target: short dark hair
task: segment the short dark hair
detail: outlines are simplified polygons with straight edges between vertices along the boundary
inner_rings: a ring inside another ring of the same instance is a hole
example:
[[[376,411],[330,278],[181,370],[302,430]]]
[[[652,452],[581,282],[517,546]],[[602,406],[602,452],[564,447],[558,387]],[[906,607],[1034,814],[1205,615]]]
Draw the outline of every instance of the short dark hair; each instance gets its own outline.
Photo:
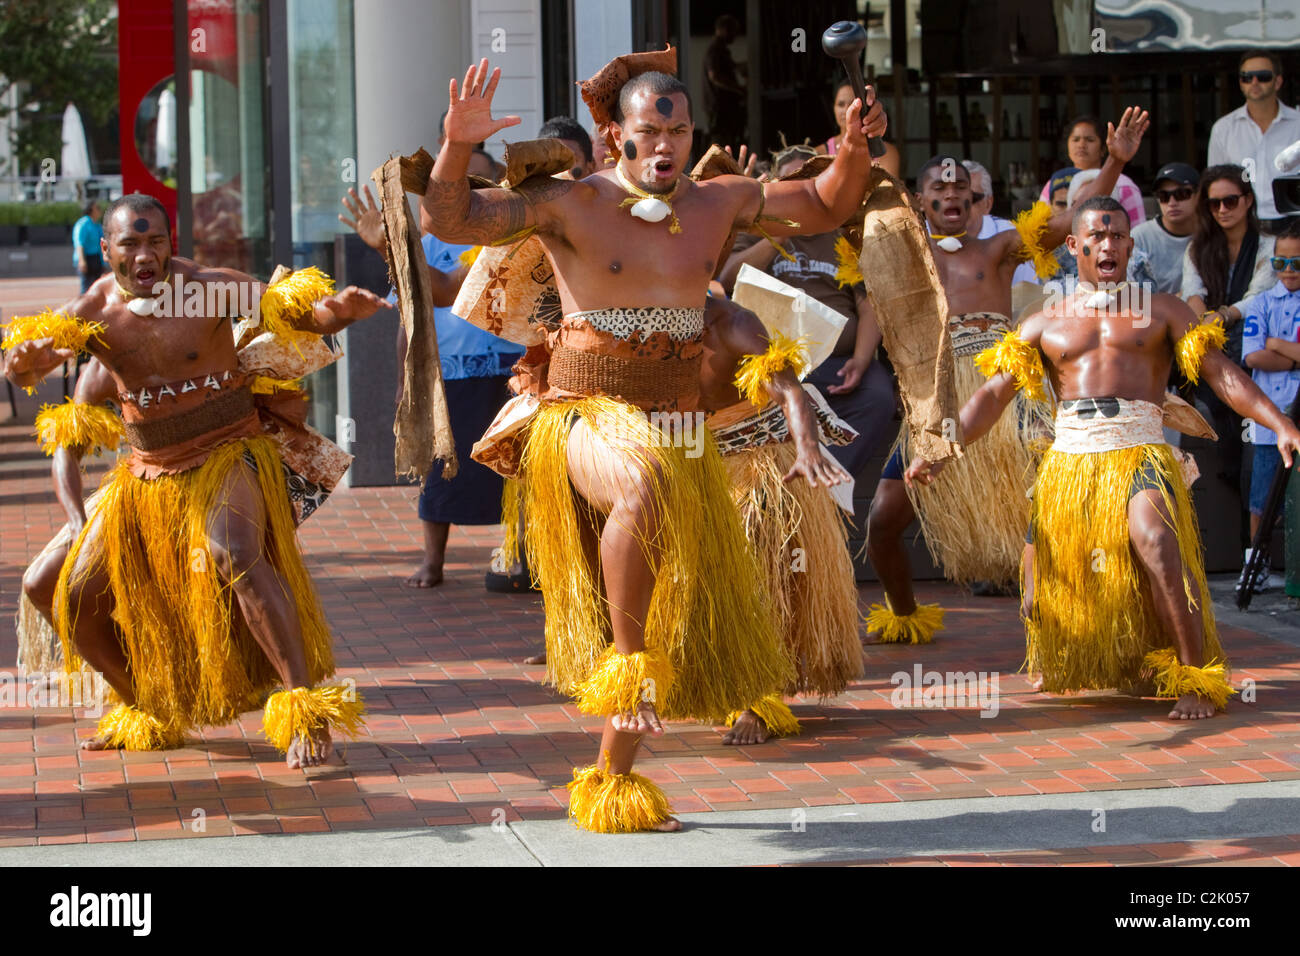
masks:
[[[1276,52],[1264,49],[1251,49],[1242,53],[1238,63],[1238,70],[1239,72],[1247,61],[1254,58],[1264,58],[1269,60],[1273,69],[1276,74],[1282,74],[1283,71],[1281,58]]]
[[[136,192],[124,195],[111,203],[105,211],[103,220],[106,233],[110,222],[119,209],[125,209],[134,214],[143,216],[155,211],[161,216],[170,237],[171,222],[167,210],[159,200],[151,195]]]
[[[631,78],[621,87],[612,115],[613,120],[621,124],[624,120],[626,111],[630,108],[632,97],[643,91],[653,96],[670,96],[680,93],[685,97],[689,116],[693,117],[693,109],[689,90],[677,77],[658,71],[648,71]]]
[[[1071,232],[1076,230],[1080,219],[1085,213],[1095,211],[1106,213],[1113,213],[1117,212],[1123,214],[1126,221],[1131,227],[1131,219],[1127,211],[1122,204],[1109,195],[1101,195],[1088,198],[1076,208],[1072,217]]]
[[[82,205],[82,212],[84,216],[91,216],[96,206],[99,205],[99,201],[95,199],[89,199]]]
[[[928,170],[935,168],[949,166],[955,169],[960,169],[969,181],[971,177],[970,172],[962,163],[960,159],[952,155],[940,154],[932,157],[923,164],[916,175],[916,188],[919,193]]]
[[[1275,235],[1275,240],[1281,239],[1296,240],[1300,240],[1300,217],[1295,217],[1290,220],[1281,231]]]
[[[592,149],[590,136],[582,126],[574,118],[564,115],[552,117],[543,124],[538,133],[538,139],[546,139],[550,138],[568,140],[577,143],[582,151],[585,161],[589,164],[594,161],[594,155]]]
[[[1068,141],[1075,128],[1082,123],[1086,123],[1091,126],[1104,148],[1106,140],[1106,129],[1098,118],[1090,114],[1082,114],[1071,120],[1065,127],[1063,140],[1068,146]]]

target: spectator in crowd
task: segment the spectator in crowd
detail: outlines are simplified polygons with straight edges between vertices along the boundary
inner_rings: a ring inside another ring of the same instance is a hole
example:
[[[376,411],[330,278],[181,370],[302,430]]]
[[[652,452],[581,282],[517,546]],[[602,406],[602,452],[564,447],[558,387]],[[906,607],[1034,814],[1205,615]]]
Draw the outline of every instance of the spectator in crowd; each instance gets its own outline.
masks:
[[[966,232],[978,239],[988,239],[995,235],[1015,228],[1013,222],[993,214],[994,192],[991,174],[982,164],[970,159],[964,159],[962,163],[970,173],[972,185],[972,204]],[[1032,263],[1027,262],[1017,266],[1012,278],[1013,287],[1021,282],[1039,284]]]
[[[583,179],[597,171],[592,145],[592,139],[578,122],[571,117],[561,115],[547,120],[540,129],[538,135],[539,139],[553,138],[558,139],[570,148],[576,157],[574,167],[561,178]]]
[[[1179,295],[1182,285],[1184,256],[1196,225],[1196,198],[1199,175],[1195,168],[1185,163],[1168,163],[1159,170],[1155,178],[1153,189],[1160,210],[1156,218],[1143,223],[1133,230],[1134,258],[1141,257],[1148,263],[1157,292]]]
[[[1273,163],[1279,152],[1300,139],[1300,110],[1282,104],[1278,96],[1283,82],[1280,57],[1274,51],[1252,50],[1244,53],[1239,60],[1238,79],[1246,104],[1217,119],[1211,130],[1207,166],[1232,164],[1250,168],[1255,200],[1255,213],[1265,231],[1274,234],[1286,225],[1288,217],[1282,216],[1275,206],[1272,185],[1277,172]]]
[[[1094,117],[1086,115],[1075,118],[1067,127],[1065,140],[1068,156],[1074,167],[1079,171],[1100,170],[1104,160],[1105,127]],[[1133,227],[1145,221],[1146,216],[1140,188],[1126,175],[1121,174],[1112,195],[1124,206]],[[1050,202],[1055,177],[1044,186],[1040,199],[1044,202]]]
[[[741,68],[731,55],[730,45],[740,34],[741,26],[739,20],[731,14],[724,14],[715,21],[715,33],[706,51],[703,63],[705,75],[705,105],[709,120],[709,133],[713,141],[720,145],[737,147],[744,141],[747,115],[747,90],[740,76]]]
[[[1195,229],[1185,254],[1181,295],[1198,315],[1211,311],[1218,314],[1229,334],[1224,350],[1235,363],[1240,364],[1242,352],[1241,305],[1250,297],[1266,290],[1275,280],[1269,261],[1274,251],[1273,237],[1262,234],[1254,205],[1254,198],[1241,165],[1219,165],[1208,168],[1199,179]]]
[[[1300,220],[1290,224],[1275,239],[1275,254],[1269,262],[1278,280],[1271,288],[1247,300],[1243,307],[1243,359],[1255,382],[1270,400],[1284,411],[1289,411],[1300,387]],[[1253,463],[1249,495],[1250,527],[1252,540],[1258,529],[1270,487],[1281,460],[1274,433],[1256,422],[1250,422],[1250,439],[1253,444]],[[1254,584],[1257,592],[1274,584],[1265,570]],[[1243,564],[1249,565],[1251,551],[1247,549]],[[1244,570],[1238,588],[1245,585]]]
[[[90,200],[83,206],[83,214],[74,225],[72,235],[74,250],[74,266],[77,270],[80,282],[80,291],[83,295],[89,288],[103,273],[103,262],[101,251],[103,208],[97,200]]]
[[[742,264],[749,263],[848,317],[830,357],[805,378],[822,392],[833,411],[860,433],[850,445],[827,449],[856,480],[870,457],[891,439],[896,431],[893,375],[875,356],[882,337],[863,282],[844,287],[835,278],[839,264],[835,245],[842,232],[838,230],[811,236],[792,236],[779,240],[782,253],[770,242],[750,234],[740,234],[719,279],[730,294]],[[773,160],[773,171],[778,178],[791,175],[817,153],[811,146],[795,145],[782,150]]]
[[[835,155],[845,134],[844,126],[848,108],[857,97],[850,82],[842,82],[836,89],[833,101],[833,111],[838,127],[838,132],[826,141],[817,151],[829,155]],[[885,154],[875,159],[875,163],[883,167],[896,178],[901,177],[901,155],[895,144],[885,141]]]

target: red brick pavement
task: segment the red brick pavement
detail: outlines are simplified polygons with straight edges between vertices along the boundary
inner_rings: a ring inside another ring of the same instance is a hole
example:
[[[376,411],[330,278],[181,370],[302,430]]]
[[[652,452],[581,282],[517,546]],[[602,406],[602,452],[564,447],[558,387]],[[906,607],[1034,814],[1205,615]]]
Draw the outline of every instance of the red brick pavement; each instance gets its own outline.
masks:
[[[492,821],[499,808],[510,819],[563,818],[571,770],[594,759],[600,725],[540,684],[544,669],[519,663],[542,645],[540,599],[486,593],[481,578],[498,529],[454,529],[444,585],[424,592],[401,587],[420,551],[413,488],[341,490],[303,529],[302,542],[336,638],[340,676],[356,679],[371,711],[366,735],[345,745],[342,763],[308,772],[290,771],[260,735],[260,714],[249,713],[235,726],[208,729],[178,750],[161,753],[81,753],[76,741],[91,734],[94,722],[69,709],[0,707],[0,845],[118,841],[275,832],[297,833]],[[949,608],[948,628],[931,647],[869,646],[866,678],[832,701],[795,703],[805,734],[744,749],[722,747],[717,729],[679,722],[649,747],[638,768],[665,788],[678,812],[789,807],[1135,788],[1199,786],[1300,778],[1300,668],[1293,648],[1249,631],[1224,629],[1237,680],[1255,680],[1258,698],[1206,723],[1176,724],[1162,719],[1168,705],[1098,693],[1058,699],[1035,693],[1020,673],[1023,640],[1013,599],[973,599],[943,585],[927,585],[920,594]],[[55,530],[57,517],[47,479],[38,468],[0,480],[0,619],[11,621],[21,569]],[[1213,861],[1235,852],[1254,861],[1295,862],[1294,838],[1174,847],[1109,848],[940,857],[940,863],[1104,862]],[[976,707],[896,709],[889,676],[917,665],[928,671],[998,671],[1001,713],[981,720]],[[14,636],[8,626],[0,630],[0,661],[14,660]],[[10,448],[22,429],[0,426],[0,449]],[[867,586],[861,603],[880,600],[877,588]]]

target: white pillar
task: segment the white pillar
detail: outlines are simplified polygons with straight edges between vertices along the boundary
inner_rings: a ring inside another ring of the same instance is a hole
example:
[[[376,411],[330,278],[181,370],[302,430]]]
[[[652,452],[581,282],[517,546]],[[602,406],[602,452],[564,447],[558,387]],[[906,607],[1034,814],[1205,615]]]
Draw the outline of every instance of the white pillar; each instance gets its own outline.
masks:
[[[615,57],[635,52],[632,48],[632,13],[630,0],[573,0],[575,80],[584,81]],[[580,100],[578,121],[590,130],[593,124],[588,110]]]

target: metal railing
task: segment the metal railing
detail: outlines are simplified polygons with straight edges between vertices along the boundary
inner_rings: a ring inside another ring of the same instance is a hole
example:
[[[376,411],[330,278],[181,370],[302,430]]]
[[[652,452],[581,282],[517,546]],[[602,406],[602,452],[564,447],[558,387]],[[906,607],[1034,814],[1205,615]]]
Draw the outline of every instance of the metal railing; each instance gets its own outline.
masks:
[[[83,201],[91,198],[109,200],[120,197],[122,193],[122,177],[118,175],[102,175],[83,180],[56,178],[52,181],[39,176],[0,176],[0,201],[40,202],[55,201]]]

